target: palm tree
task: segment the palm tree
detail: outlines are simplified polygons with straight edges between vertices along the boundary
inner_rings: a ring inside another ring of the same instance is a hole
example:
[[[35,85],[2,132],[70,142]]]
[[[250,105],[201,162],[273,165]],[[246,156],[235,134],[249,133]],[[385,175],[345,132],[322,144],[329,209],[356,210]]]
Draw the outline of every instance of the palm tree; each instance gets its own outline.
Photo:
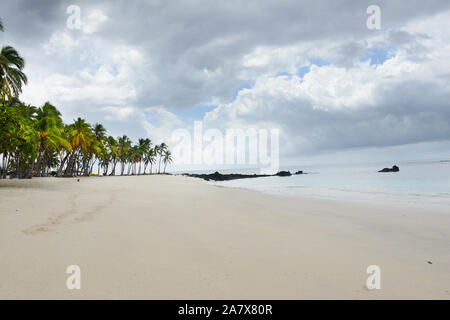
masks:
[[[172,162],[173,161],[171,152],[168,150],[167,149],[164,153],[163,161],[164,163],[164,169],[163,173],[165,173],[167,164]]]
[[[61,117],[61,113],[52,105],[47,101],[41,108],[37,109],[36,124],[36,129],[39,134],[39,139],[36,146],[36,151],[38,155],[38,160],[35,167],[35,174],[41,176],[46,166],[42,167],[42,160],[45,158],[48,163],[51,158],[51,156],[55,151],[59,151],[63,148],[68,151],[72,151],[72,147],[64,138],[62,134],[62,130],[64,127]]]
[[[93,127],[93,135],[95,139],[101,142],[103,142],[106,137],[106,130],[102,124],[96,123]]]
[[[148,165],[149,163],[150,165],[150,175],[152,172],[152,166],[155,162],[155,153],[154,148],[151,147],[151,142],[149,139],[149,143],[146,150],[145,151],[143,156],[144,166],[144,174],[146,174],[146,169]]]
[[[22,85],[27,83],[27,77],[22,71],[25,65],[25,61],[12,46],[4,46],[0,53],[0,96],[6,99],[10,99],[13,97],[18,97],[22,90]]]
[[[35,129],[35,108],[31,106],[18,102],[13,99],[8,101],[0,99],[0,152],[3,156],[1,178],[6,178],[10,169],[15,171],[11,177],[30,177],[30,164],[34,162],[36,158],[36,150],[35,146],[38,139],[38,133]]]
[[[129,162],[129,151],[131,147],[131,141],[126,135],[122,135],[124,136],[118,138],[118,143],[119,147],[118,152],[118,157],[122,165],[121,171],[121,175],[125,174],[124,173],[126,163]],[[109,175],[114,175],[115,173],[115,167],[116,163],[114,163],[113,166],[113,172]]]
[[[164,153],[167,149],[168,148],[166,144],[164,142],[160,144],[157,149],[157,153],[159,156],[158,175],[160,172],[160,168],[162,157]]]
[[[73,175],[76,157],[80,152],[88,153],[90,144],[93,138],[93,135],[91,129],[91,125],[87,123],[84,119],[78,118],[69,127],[69,141],[72,147],[72,151],[69,160],[68,164],[65,171],[65,176],[69,176]]]
[[[24,59],[19,55],[15,49],[9,46],[6,46],[2,48],[0,55],[0,97],[9,98],[10,100],[13,96],[11,93],[13,92],[16,98],[21,91],[22,82],[26,84],[27,78],[23,72],[21,71],[24,67],[25,63]],[[4,31],[3,24],[0,18],[0,31]]]
[[[106,167],[104,171],[104,175],[106,175],[108,171],[109,164],[112,160],[114,166],[113,170],[110,175],[115,175],[115,166],[117,162],[117,159],[119,155],[119,145],[117,141],[114,137],[110,136],[107,138],[107,142],[106,144],[107,146],[106,155],[104,155],[104,165],[106,165]]]
[[[25,65],[25,61],[12,46],[4,46],[0,53],[0,97],[5,98],[11,99],[13,97],[17,97],[22,90],[22,84],[27,84],[27,77],[22,71]],[[0,31],[3,31],[4,29],[2,21],[0,19]]]
[[[139,139],[138,142],[139,160],[139,169],[138,173],[140,176],[141,172],[141,164],[144,160],[146,154],[149,148],[151,148],[151,140],[147,138],[145,139]],[[146,164],[144,167],[144,173],[145,175]]]
[[[93,127],[93,135],[95,142],[94,154],[96,158],[96,159],[95,158],[93,160],[90,167],[90,172],[88,173],[92,174],[93,167],[95,163],[95,161],[97,158],[98,162],[98,174],[100,174],[100,164],[101,160],[104,156],[104,141],[106,138],[106,130],[102,124],[96,123]]]

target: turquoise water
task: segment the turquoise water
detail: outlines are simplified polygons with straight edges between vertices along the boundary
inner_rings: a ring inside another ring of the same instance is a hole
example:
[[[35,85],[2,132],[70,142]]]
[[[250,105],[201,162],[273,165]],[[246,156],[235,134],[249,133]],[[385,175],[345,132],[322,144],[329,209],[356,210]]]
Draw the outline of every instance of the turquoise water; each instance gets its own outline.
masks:
[[[269,193],[339,199],[406,201],[411,202],[434,202],[440,204],[450,205],[450,161],[411,161],[410,162],[339,165],[312,165],[285,167],[280,169],[294,171],[303,170],[306,174],[283,177],[269,177],[218,182],[213,183],[222,186],[253,189]],[[385,167],[391,167],[395,164],[400,167],[400,172],[394,173],[382,173],[376,172]],[[248,169],[241,172],[249,172]]]

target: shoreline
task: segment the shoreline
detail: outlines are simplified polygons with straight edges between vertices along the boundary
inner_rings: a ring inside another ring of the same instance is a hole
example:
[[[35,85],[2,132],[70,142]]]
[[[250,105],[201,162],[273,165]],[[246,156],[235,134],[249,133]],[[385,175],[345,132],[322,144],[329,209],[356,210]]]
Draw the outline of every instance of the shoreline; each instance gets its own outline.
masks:
[[[410,193],[389,192],[369,191],[360,191],[343,189],[331,188],[294,187],[285,187],[284,192],[277,190],[260,189],[241,186],[234,186],[219,184],[213,182],[209,185],[225,188],[229,188],[239,190],[245,190],[258,192],[264,194],[290,198],[326,200],[334,201],[367,204],[375,204],[386,203],[387,206],[401,206],[422,207],[431,206],[448,210],[450,205],[450,195]],[[443,200],[441,202],[433,201],[437,199]],[[288,190],[292,192],[285,192]],[[298,191],[307,191],[301,192]]]
[[[4,181],[0,181],[0,256],[2,263],[0,274],[0,298],[63,299],[365,299],[449,299],[450,259],[448,254],[450,218],[443,210],[354,203],[331,200],[286,197],[261,193],[257,191],[215,187],[201,180],[169,175],[148,175],[123,179],[91,179],[84,177],[68,179],[48,178],[34,178],[30,180],[13,180],[13,185],[5,186]],[[82,274],[82,290],[68,290],[65,286],[67,265],[79,264]],[[366,289],[366,267],[374,264],[379,265],[382,273],[381,290]]]

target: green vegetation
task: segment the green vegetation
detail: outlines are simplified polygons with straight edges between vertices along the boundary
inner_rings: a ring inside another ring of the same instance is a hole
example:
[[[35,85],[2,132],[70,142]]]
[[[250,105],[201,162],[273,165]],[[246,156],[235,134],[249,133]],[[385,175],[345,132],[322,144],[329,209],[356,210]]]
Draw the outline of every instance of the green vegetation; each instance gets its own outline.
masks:
[[[172,161],[171,154],[165,143],[153,146],[150,139],[140,139],[136,145],[125,135],[116,139],[106,135],[106,129],[100,124],[91,125],[83,119],[79,118],[70,124],[64,124],[58,109],[49,102],[38,108],[21,102],[18,97],[27,81],[27,77],[23,72],[25,61],[14,48],[5,45],[0,53],[0,178],[30,178],[34,176],[88,176],[92,174],[96,162],[98,174],[109,175],[116,175],[116,164],[120,164],[120,174],[124,175],[128,166],[127,174],[138,175],[147,173],[146,169],[150,165],[149,173],[152,174],[153,165],[158,161],[158,173],[160,173],[161,162],[164,163],[164,173],[167,165]],[[0,31],[3,31],[3,25],[0,19]]]

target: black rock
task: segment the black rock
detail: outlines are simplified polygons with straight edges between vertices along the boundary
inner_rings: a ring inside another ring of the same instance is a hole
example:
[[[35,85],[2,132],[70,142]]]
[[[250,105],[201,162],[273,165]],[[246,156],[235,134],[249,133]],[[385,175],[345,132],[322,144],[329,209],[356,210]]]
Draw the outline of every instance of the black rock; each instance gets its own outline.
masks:
[[[275,175],[280,176],[291,176],[291,175],[290,171],[280,171]]]
[[[391,168],[385,168],[381,170],[377,171],[380,172],[398,172],[400,171],[398,166],[395,165]]]
[[[281,171],[276,174],[271,175],[265,174],[221,174],[217,171],[211,174],[193,174],[185,173],[182,175],[186,176],[199,178],[203,179],[207,181],[211,180],[216,181],[225,181],[238,179],[251,178],[265,177],[274,176],[291,176],[291,173],[288,171]]]
[[[297,175],[302,174],[303,174],[303,171],[301,170],[294,173]]]

